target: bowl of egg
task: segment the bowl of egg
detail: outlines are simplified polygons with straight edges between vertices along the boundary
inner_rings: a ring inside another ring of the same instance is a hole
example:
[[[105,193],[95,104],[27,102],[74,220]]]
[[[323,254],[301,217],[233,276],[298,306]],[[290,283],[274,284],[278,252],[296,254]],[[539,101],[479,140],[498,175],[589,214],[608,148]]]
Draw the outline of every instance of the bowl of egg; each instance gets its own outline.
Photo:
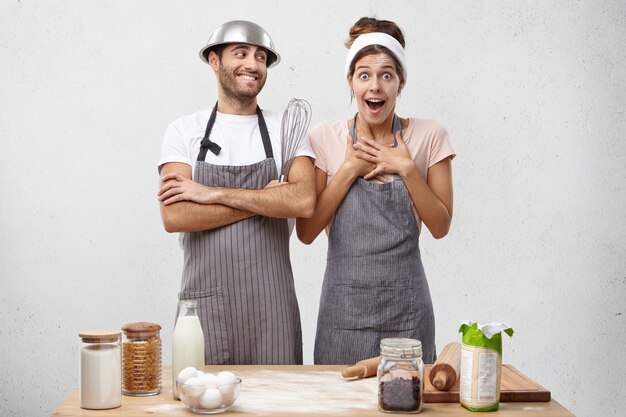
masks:
[[[179,374],[176,381],[179,394],[181,400],[192,412],[202,414],[211,414],[222,413],[232,406],[239,394],[242,380],[229,371],[222,371],[217,374],[205,373],[192,367],[189,367],[182,370]]]

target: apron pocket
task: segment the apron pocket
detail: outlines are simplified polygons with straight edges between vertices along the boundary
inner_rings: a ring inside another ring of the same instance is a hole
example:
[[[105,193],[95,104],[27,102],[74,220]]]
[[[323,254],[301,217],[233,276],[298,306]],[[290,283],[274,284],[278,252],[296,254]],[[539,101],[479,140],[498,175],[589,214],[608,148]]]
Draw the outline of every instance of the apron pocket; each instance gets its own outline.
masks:
[[[350,330],[366,330],[380,332],[393,332],[413,330],[415,326],[416,306],[415,289],[409,281],[401,280],[389,283],[365,284],[361,281],[355,282],[343,282],[334,285],[331,291],[333,302],[333,325],[335,329]]]
[[[198,309],[198,315],[203,329],[205,344],[205,364],[228,364],[230,359],[228,344],[228,337],[225,312],[224,298],[220,287],[194,291],[182,291],[178,294],[180,300],[188,299],[197,301]]]

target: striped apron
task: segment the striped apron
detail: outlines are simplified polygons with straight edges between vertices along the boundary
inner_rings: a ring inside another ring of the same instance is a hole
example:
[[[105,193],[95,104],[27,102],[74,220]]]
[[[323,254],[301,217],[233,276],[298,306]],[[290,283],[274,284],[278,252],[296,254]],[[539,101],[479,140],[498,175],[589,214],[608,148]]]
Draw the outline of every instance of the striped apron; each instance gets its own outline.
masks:
[[[205,338],[205,364],[302,364],[302,340],[300,318],[289,255],[289,234],[287,220],[257,215],[239,222],[211,230],[183,234],[184,268],[179,299],[196,299],[198,304],[198,312]],[[266,158],[255,164],[243,166],[220,166],[204,162],[207,150],[218,154],[220,147],[209,139],[216,115],[217,104],[210,117],[195,167],[194,180],[204,185],[234,188],[261,189],[278,176],[269,135],[261,110],[257,106],[257,116]]]
[[[352,185],[335,214],[329,233],[327,264],[322,289],[314,352],[315,364],[348,364],[380,355],[380,340],[387,337],[415,338],[421,341],[424,361],[431,364],[435,359],[435,331],[434,314],[428,285],[421,260],[419,245],[419,230],[408,191],[403,181],[397,174],[392,181],[384,184],[371,182],[358,178]],[[394,115],[394,146],[396,132],[401,130],[400,119]],[[352,139],[356,142],[356,115],[351,132]]]

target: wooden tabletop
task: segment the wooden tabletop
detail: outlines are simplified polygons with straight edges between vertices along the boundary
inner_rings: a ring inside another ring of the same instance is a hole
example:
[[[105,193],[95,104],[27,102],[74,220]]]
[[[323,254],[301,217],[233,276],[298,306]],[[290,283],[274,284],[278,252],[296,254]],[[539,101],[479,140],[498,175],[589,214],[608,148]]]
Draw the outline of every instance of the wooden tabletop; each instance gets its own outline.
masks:
[[[377,409],[377,387],[375,378],[356,380],[346,380],[342,378],[340,372],[345,366],[324,366],[314,365],[292,366],[242,365],[238,366],[206,366],[204,371],[216,373],[227,369],[243,379],[240,396],[231,408],[222,415],[259,416],[294,416],[303,417],[339,415],[343,417],[380,417],[386,415]],[[76,388],[52,415],[57,416],[138,416],[148,414],[166,416],[190,416],[194,415],[181,402],[173,399],[171,391],[171,367],[167,366],[163,370],[163,388],[160,395],[145,397],[122,396],[122,407],[109,410],[86,410],[80,408],[79,392]],[[519,402],[501,403],[498,411],[489,413],[489,416],[522,417],[571,417],[575,416],[554,400],[547,402]],[[463,408],[457,403],[425,403],[421,413],[436,416],[477,416]]]

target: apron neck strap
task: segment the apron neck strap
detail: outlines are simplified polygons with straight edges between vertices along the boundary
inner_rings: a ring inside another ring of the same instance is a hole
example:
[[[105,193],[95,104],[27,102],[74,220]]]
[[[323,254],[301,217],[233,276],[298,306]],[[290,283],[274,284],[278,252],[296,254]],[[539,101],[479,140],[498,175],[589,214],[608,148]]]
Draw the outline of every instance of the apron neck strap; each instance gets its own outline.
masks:
[[[402,127],[400,119],[395,113],[394,115],[392,127],[393,135],[393,147],[397,147],[396,133],[400,131],[400,137],[403,138],[402,131]],[[353,139],[353,143],[357,143],[357,134],[356,125],[358,113],[357,111],[353,119],[352,127],[350,130],[350,135]]]
[[[270,138],[266,123],[262,114],[262,111],[257,104],[256,114],[257,113],[258,122],[262,139],[265,152],[267,158],[273,158],[273,152]]]
[[[201,143],[200,150],[197,159],[199,161],[204,161],[206,158],[207,151],[211,151],[216,157],[222,149],[217,143],[210,141],[210,135],[216,119],[218,103],[216,102],[215,106],[214,106],[207,124],[204,137]],[[256,110],[257,118],[265,152],[266,158],[273,158],[273,152],[269,133],[260,108],[257,104]]]

